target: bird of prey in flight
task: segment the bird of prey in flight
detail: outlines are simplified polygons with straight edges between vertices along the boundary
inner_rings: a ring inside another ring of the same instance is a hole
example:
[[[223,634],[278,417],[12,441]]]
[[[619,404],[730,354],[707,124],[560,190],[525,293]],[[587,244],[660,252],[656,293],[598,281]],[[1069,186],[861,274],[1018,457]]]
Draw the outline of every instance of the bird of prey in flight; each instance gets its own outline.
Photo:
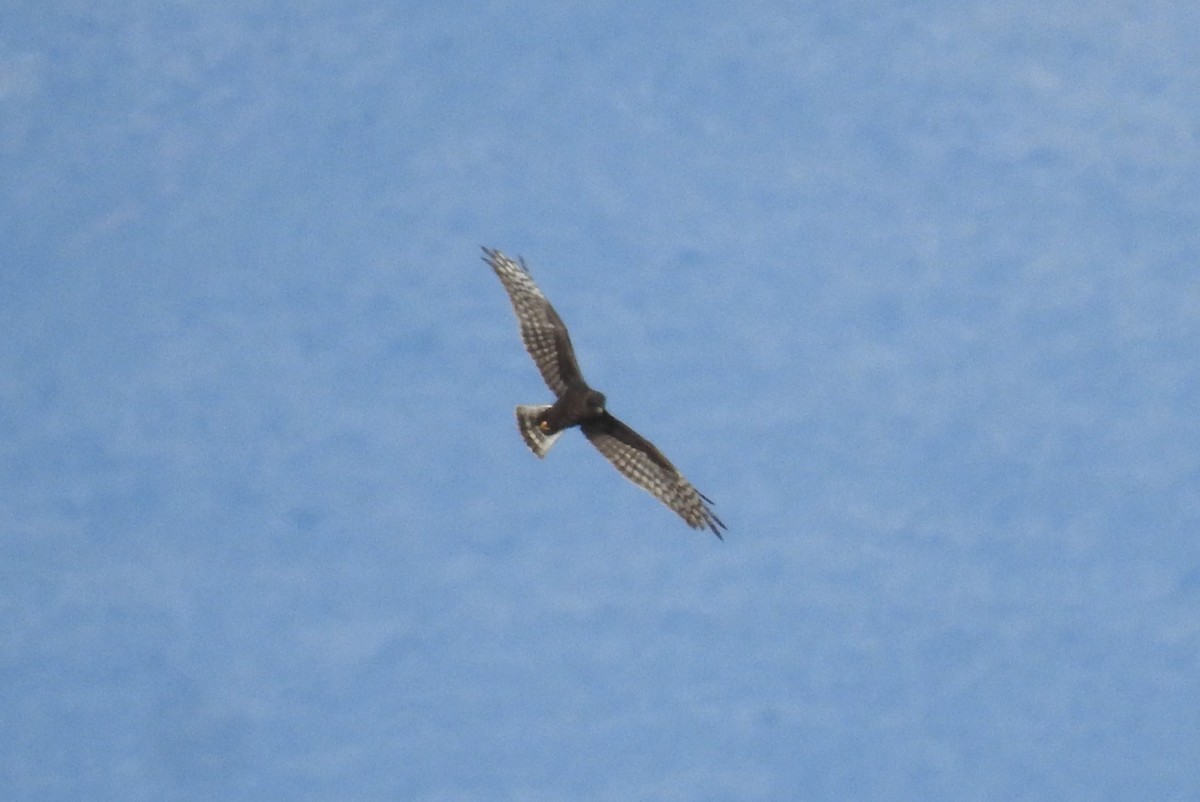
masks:
[[[607,411],[605,396],[587,385],[576,359],[566,326],[534,281],[523,261],[516,262],[498,251],[483,247],[484,258],[500,279],[509,296],[517,317],[523,343],[557,400],[551,405],[517,405],[516,414],[519,430],[528,447],[541,459],[564,430],[578,426],[589,441],[626,477],[649,492],[684,519],[690,527],[699,529],[708,528],[720,539],[725,525],[711,509],[712,501],[699,492],[654,445]]]

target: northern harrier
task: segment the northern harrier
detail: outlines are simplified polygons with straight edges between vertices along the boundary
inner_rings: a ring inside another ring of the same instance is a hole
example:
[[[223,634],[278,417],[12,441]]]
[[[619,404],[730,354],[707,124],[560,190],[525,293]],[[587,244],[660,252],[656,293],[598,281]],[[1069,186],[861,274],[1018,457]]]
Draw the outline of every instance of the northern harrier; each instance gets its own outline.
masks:
[[[516,414],[519,430],[530,449],[541,459],[565,429],[578,426],[591,443],[625,476],[649,492],[678,514],[693,528],[709,528],[719,539],[725,526],[710,508],[711,500],[696,490],[653,444],[607,412],[605,396],[588,385],[581,374],[565,324],[536,285],[523,262],[515,262],[500,252],[484,247],[484,258],[503,282],[517,316],[524,345],[557,400],[553,405],[516,406]]]

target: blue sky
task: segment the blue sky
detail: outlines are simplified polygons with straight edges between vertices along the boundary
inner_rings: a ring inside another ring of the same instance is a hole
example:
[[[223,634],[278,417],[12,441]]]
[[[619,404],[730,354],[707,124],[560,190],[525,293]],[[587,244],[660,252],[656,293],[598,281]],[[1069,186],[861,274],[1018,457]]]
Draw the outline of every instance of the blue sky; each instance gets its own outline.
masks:
[[[9,3],[0,14],[0,675],[0,791],[11,800],[409,799],[413,800],[1188,799],[1200,794],[1200,383],[1195,363],[1200,331],[1200,12],[1180,3],[1000,3],[700,3],[681,10],[621,3]],[[653,440],[711,498],[730,529],[725,542],[690,530],[571,433],[541,462],[519,440],[511,408],[549,400],[479,245],[522,255],[570,327],[584,371],[615,413]]]

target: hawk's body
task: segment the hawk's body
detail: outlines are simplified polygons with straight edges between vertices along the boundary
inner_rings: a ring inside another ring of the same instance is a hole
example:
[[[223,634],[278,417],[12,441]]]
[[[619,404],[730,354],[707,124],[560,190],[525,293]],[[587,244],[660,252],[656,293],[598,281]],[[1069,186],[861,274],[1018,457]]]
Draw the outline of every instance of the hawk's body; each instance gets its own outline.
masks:
[[[546,382],[557,398],[553,405],[517,406],[518,426],[525,441],[538,457],[543,457],[564,429],[578,426],[591,443],[625,476],[648,491],[677,513],[693,528],[708,528],[720,538],[724,525],[708,505],[712,502],[697,491],[654,445],[607,412],[605,397],[587,385],[577,363],[566,326],[534,282],[523,263],[515,262],[497,251],[484,248],[485,259],[501,280],[510,298],[519,323],[523,342]]]

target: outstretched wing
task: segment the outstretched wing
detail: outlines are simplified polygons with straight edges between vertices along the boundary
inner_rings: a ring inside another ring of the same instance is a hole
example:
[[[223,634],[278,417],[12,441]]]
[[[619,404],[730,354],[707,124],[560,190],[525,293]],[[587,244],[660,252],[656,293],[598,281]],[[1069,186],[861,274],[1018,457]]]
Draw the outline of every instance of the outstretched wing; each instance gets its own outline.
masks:
[[[692,486],[655,446],[626,425],[608,413],[604,413],[600,418],[582,424],[581,429],[590,442],[626,477],[645,489],[677,513],[693,528],[708,528],[719,538],[723,539],[720,530],[726,527],[710,508],[711,501]]]
[[[526,349],[536,364],[545,382],[555,395],[561,397],[569,384],[583,381],[566,326],[533,280],[524,264],[513,261],[498,251],[484,247],[484,259],[499,277],[509,296],[518,320],[522,338]]]

